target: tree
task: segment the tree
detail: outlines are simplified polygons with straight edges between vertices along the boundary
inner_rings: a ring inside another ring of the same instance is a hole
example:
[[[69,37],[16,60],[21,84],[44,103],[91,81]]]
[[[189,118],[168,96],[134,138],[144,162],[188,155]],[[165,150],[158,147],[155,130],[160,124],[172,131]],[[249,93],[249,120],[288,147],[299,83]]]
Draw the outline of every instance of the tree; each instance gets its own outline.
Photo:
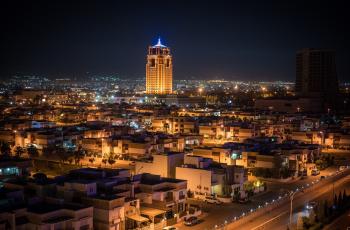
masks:
[[[325,218],[328,218],[329,216],[329,210],[328,203],[327,199],[324,203],[324,214]]]
[[[37,157],[39,154],[37,148],[33,145],[29,145],[31,146],[27,147],[27,154],[32,158]]]
[[[187,192],[187,197],[189,198],[193,198],[193,194],[191,190],[189,189]]]
[[[322,206],[320,202],[320,205],[317,205],[316,210],[316,222],[321,221],[319,220],[324,220],[325,216],[324,202],[322,202]]]
[[[234,193],[234,200],[236,201],[240,200],[241,196],[241,194],[239,190],[235,190]]]
[[[310,219],[308,217],[304,216],[302,216],[298,215],[297,225],[297,229],[308,229],[311,225]]]
[[[92,165],[95,160],[95,158],[91,157],[93,158],[89,158],[89,161]]]
[[[340,191],[338,195],[338,206],[341,211],[344,207],[344,204],[342,192]]]
[[[57,148],[54,152],[55,154],[59,159],[62,164],[63,163],[68,160],[68,155],[66,149],[63,148],[63,147],[59,147],[61,148]]]
[[[108,163],[112,166],[116,161],[112,158],[111,157],[108,159]]]
[[[337,195],[335,193],[333,200],[333,206],[336,208],[338,208],[338,204],[339,204]]]
[[[37,173],[33,175],[33,177],[36,182],[43,183],[47,181],[47,177],[46,174],[42,173]]]
[[[81,161],[80,160],[84,158],[85,154],[84,150],[79,146],[77,150],[75,151],[74,152],[74,158],[75,164],[77,164]]]
[[[54,154],[56,150],[57,149],[51,146],[50,147],[44,148],[43,151],[43,156],[45,156],[47,158],[51,158],[53,156],[53,152]]]
[[[152,148],[150,151],[151,156],[152,155],[155,155],[157,152],[157,150]]]
[[[342,199],[346,206],[348,205],[348,199],[345,188],[342,195]]]
[[[309,223],[310,225],[314,225],[316,220],[316,216],[315,211],[314,209],[311,209],[309,213]]]
[[[22,147],[18,146],[17,146],[14,151],[15,152],[15,156],[19,158],[25,153],[25,151]]]
[[[0,151],[3,156],[10,156],[11,150],[10,146],[8,142],[1,142]]]
[[[333,212],[334,210],[332,206],[331,205],[328,209],[328,217],[331,218],[333,217]]]

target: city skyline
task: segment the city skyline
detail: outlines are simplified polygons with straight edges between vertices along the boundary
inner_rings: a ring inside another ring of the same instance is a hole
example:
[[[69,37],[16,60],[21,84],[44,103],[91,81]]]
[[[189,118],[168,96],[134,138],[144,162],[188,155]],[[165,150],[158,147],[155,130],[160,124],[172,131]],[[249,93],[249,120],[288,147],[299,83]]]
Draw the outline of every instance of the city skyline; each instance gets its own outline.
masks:
[[[0,229],[33,230],[248,230],[267,229],[271,230],[350,229],[350,53],[348,27],[349,15],[344,0],[246,1],[213,0],[143,1],[80,0],[72,1],[30,1],[10,0],[0,6]]]
[[[295,53],[302,48],[331,48],[336,50],[337,72],[340,83],[349,80],[350,70],[346,64],[349,60],[349,47],[346,42],[348,35],[345,30],[347,18],[343,1],[330,2],[322,1],[318,4],[312,1],[307,3],[300,1],[285,3],[233,3],[222,1],[214,3],[192,1],[188,3],[180,2],[175,4],[155,2],[152,6],[143,1],[135,5],[130,3],[92,2],[87,4],[58,2],[47,5],[42,2],[31,3],[7,2],[2,8],[3,36],[1,40],[2,51],[1,59],[6,67],[0,70],[0,79],[5,80],[14,75],[40,75],[54,78],[63,76],[84,78],[89,75],[98,74],[116,74],[130,78],[140,78],[144,76],[145,46],[156,41],[160,35],[171,46],[174,57],[174,79],[215,79],[269,81],[281,80],[295,82]],[[163,12],[168,16],[161,20],[154,14],[149,12]]]

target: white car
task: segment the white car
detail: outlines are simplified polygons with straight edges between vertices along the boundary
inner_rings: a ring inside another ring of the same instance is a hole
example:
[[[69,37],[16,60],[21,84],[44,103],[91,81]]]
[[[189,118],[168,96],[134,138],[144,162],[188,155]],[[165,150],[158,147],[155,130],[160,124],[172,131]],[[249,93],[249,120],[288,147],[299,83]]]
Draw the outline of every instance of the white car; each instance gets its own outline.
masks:
[[[213,197],[208,196],[206,197],[205,197],[204,201],[207,203],[215,204],[219,204],[223,203],[219,200]]]
[[[314,176],[321,174],[319,173],[321,172],[317,169],[313,169],[311,172],[311,175]]]
[[[339,169],[341,171],[345,170],[346,168],[347,170],[347,166],[340,166]]]
[[[171,226],[166,227],[162,228],[162,230],[178,230],[178,228]]]

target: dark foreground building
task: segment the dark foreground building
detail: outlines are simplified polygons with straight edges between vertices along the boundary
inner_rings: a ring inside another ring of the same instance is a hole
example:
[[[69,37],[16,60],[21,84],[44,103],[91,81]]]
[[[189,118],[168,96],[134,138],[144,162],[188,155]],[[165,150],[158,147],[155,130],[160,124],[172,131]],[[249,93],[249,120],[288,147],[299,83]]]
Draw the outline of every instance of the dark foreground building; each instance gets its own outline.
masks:
[[[336,109],[337,105],[338,89],[339,88],[336,70],[335,55],[335,51],[328,49],[315,49],[307,48],[301,50],[297,52],[296,59],[296,83],[295,90],[297,95],[301,97],[316,98],[320,98],[321,104],[325,107],[322,109]]]

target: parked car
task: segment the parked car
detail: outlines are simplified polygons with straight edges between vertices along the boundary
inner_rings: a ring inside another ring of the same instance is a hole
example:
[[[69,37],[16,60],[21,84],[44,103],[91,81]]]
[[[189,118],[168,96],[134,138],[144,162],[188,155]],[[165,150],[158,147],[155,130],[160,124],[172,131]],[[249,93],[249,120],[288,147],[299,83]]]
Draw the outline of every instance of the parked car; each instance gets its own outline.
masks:
[[[198,218],[194,216],[188,218],[184,221],[184,225],[188,226],[192,226],[197,224],[198,222]]]
[[[171,226],[167,226],[167,227],[162,228],[162,230],[178,230],[178,228],[176,227]]]
[[[246,197],[247,198],[242,198],[238,200],[238,203],[245,204],[250,202],[250,200]]]
[[[206,196],[204,199],[204,201],[207,203],[216,204],[220,204],[223,203],[219,200],[215,198],[210,196]]]
[[[320,174],[320,171],[317,169],[313,169],[311,172],[311,174],[312,176],[316,176]]]
[[[340,166],[339,169],[341,171],[347,169],[347,166]]]

